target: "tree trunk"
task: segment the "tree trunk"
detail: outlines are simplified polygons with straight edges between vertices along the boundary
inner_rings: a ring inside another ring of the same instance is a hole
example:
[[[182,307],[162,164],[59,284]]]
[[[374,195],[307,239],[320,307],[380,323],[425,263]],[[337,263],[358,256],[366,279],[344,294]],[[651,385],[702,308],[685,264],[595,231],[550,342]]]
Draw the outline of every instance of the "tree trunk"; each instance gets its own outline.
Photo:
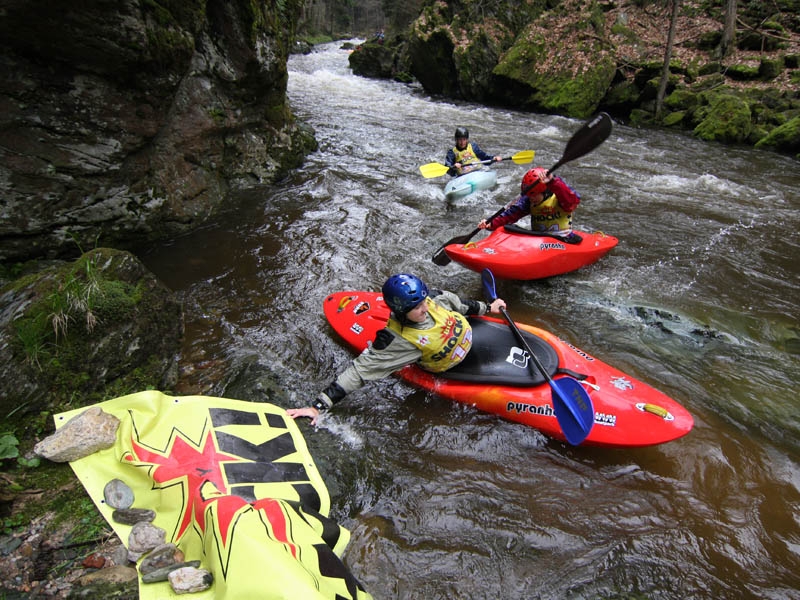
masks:
[[[664,58],[664,64],[658,89],[656,101],[655,117],[656,123],[660,120],[667,84],[669,79],[670,69],[671,54],[674,41],[676,26],[679,9],[679,0],[673,0],[672,12],[668,34]]]
[[[728,55],[735,44],[737,11],[737,0],[726,0],[725,11],[725,17],[722,35],[717,51],[720,59],[724,58]]]

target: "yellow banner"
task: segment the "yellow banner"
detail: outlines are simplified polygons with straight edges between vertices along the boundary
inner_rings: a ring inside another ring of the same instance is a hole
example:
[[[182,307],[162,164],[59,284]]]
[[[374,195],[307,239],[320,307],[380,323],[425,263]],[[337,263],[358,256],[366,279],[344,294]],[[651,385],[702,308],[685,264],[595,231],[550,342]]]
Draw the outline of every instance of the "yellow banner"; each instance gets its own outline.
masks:
[[[122,479],[135,493],[133,508],[151,509],[157,514],[153,524],[166,530],[166,541],[175,543],[185,554],[185,561],[196,560],[215,577],[211,589],[191,596],[200,599],[371,599],[339,558],[349,540],[349,532],[328,517],[331,499],[295,422],[279,406],[203,396],[171,397],[152,390],[110,400],[96,405],[121,420],[116,445],[70,464],[96,505],[126,546],[131,528],[113,521],[113,509],[104,502],[103,489],[111,479]],[[168,583],[142,583],[140,578],[140,600],[178,598]],[[88,407],[55,415],[57,428]]]

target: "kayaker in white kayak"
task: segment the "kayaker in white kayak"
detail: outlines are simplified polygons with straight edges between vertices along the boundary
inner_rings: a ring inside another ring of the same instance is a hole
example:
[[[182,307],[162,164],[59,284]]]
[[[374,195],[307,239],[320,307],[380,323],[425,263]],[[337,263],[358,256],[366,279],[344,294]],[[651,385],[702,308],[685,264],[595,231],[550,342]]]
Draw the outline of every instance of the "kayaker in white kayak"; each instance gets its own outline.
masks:
[[[425,283],[415,275],[402,273],[390,276],[382,287],[383,299],[392,311],[386,327],[378,332],[373,342],[323,391],[317,396],[309,407],[287,409],[288,415],[294,418],[309,417],[314,426],[321,411],[329,409],[351,392],[360,388],[368,381],[381,379],[414,362],[427,371],[438,373],[448,370],[461,362],[470,350],[472,342],[472,329],[465,315],[483,315],[488,312],[497,313],[506,308],[505,302],[497,297],[491,304],[476,300],[463,300],[452,292],[435,290],[429,291]]]
[[[565,243],[578,244],[583,240],[580,235],[572,231],[572,216],[580,201],[580,195],[564,182],[560,177],[552,175],[544,167],[537,167],[528,171],[523,177],[521,184],[521,194],[501,213],[489,221],[481,220],[477,228],[492,230],[517,221],[527,215],[531,215],[531,231],[545,233],[558,238]]]
[[[448,150],[445,161],[445,166],[450,168],[448,172],[451,176],[456,176],[464,174],[481,166],[481,161],[488,161],[499,162],[503,160],[501,156],[493,156],[481,149],[477,143],[469,142],[469,130],[465,127],[457,127],[454,137],[455,139],[455,146]]]

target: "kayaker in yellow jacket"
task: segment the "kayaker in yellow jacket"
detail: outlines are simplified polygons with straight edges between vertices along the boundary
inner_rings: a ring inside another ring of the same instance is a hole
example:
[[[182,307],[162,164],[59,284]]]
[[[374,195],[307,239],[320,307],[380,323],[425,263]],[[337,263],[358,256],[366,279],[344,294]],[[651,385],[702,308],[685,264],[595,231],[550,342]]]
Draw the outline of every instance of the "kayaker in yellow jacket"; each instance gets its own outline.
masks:
[[[445,371],[460,363],[470,350],[472,342],[472,329],[465,315],[482,315],[488,312],[498,313],[507,306],[502,299],[496,299],[490,304],[475,300],[463,300],[452,292],[435,290],[429,291],[425,283],[414,275],[403,273],[390,276],[382,287],[383,298],[392,311],[386,327],[377,333],[374,341],[313,401],[311,406],[286,410],[290,417],[309,417],[314,425],[321,411],[329,409],[351,392],[363,386],[367,381],[380,379],[410,364],[418,364],[421,368],[435,373]]]
[[[507,224],[514,223],[527,215],[531,215],[531,230],[544,233],[556,237],[565,243],[576,244],[582,241],[581,236],[572,231],[572,216],[580,201],[580,196],[559,177],[551,175],[544,167],[536,167],[525,174],[521,183],[521,195],[500,214],[489,221],[484,219],[478,224],[478,228],[493,230]]]
[[[455,146],[448,150],[445,161],[445,166],[449,167],[448,174],[455,176],[461,175],[469,172],[481,166],[481,161],[488,161],[499,162],[503,160],[501,156],[493,156],[481,149],[477,143],[469,142],[469,132],[467,128],[463,127],[457,127],[454,137],[455,139]]]

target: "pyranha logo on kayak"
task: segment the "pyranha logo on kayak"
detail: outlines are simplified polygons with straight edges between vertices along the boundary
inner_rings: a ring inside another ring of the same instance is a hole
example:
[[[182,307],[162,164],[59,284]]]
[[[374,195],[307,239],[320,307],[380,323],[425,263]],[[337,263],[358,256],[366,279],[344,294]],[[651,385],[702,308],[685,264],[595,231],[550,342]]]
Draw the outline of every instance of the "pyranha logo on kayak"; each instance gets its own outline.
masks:
[[[509,354],[505,361],[516,367],[523,369],[527,369],[528,367],[530,357],[528,353],[520,348],[513,346],[510,350]]]
[[[506,412],[515,412],[519,414],[534,414],[544,416],[554,416],[553,408],[550,404],[541,405],[525,404],[527,403],[508,401],[506,407]]]
[[[567,248],[564,244],[556,242],[549,242],[545,243],[541,243],[538,249],[542,251],[553,250],[564,250]]]

